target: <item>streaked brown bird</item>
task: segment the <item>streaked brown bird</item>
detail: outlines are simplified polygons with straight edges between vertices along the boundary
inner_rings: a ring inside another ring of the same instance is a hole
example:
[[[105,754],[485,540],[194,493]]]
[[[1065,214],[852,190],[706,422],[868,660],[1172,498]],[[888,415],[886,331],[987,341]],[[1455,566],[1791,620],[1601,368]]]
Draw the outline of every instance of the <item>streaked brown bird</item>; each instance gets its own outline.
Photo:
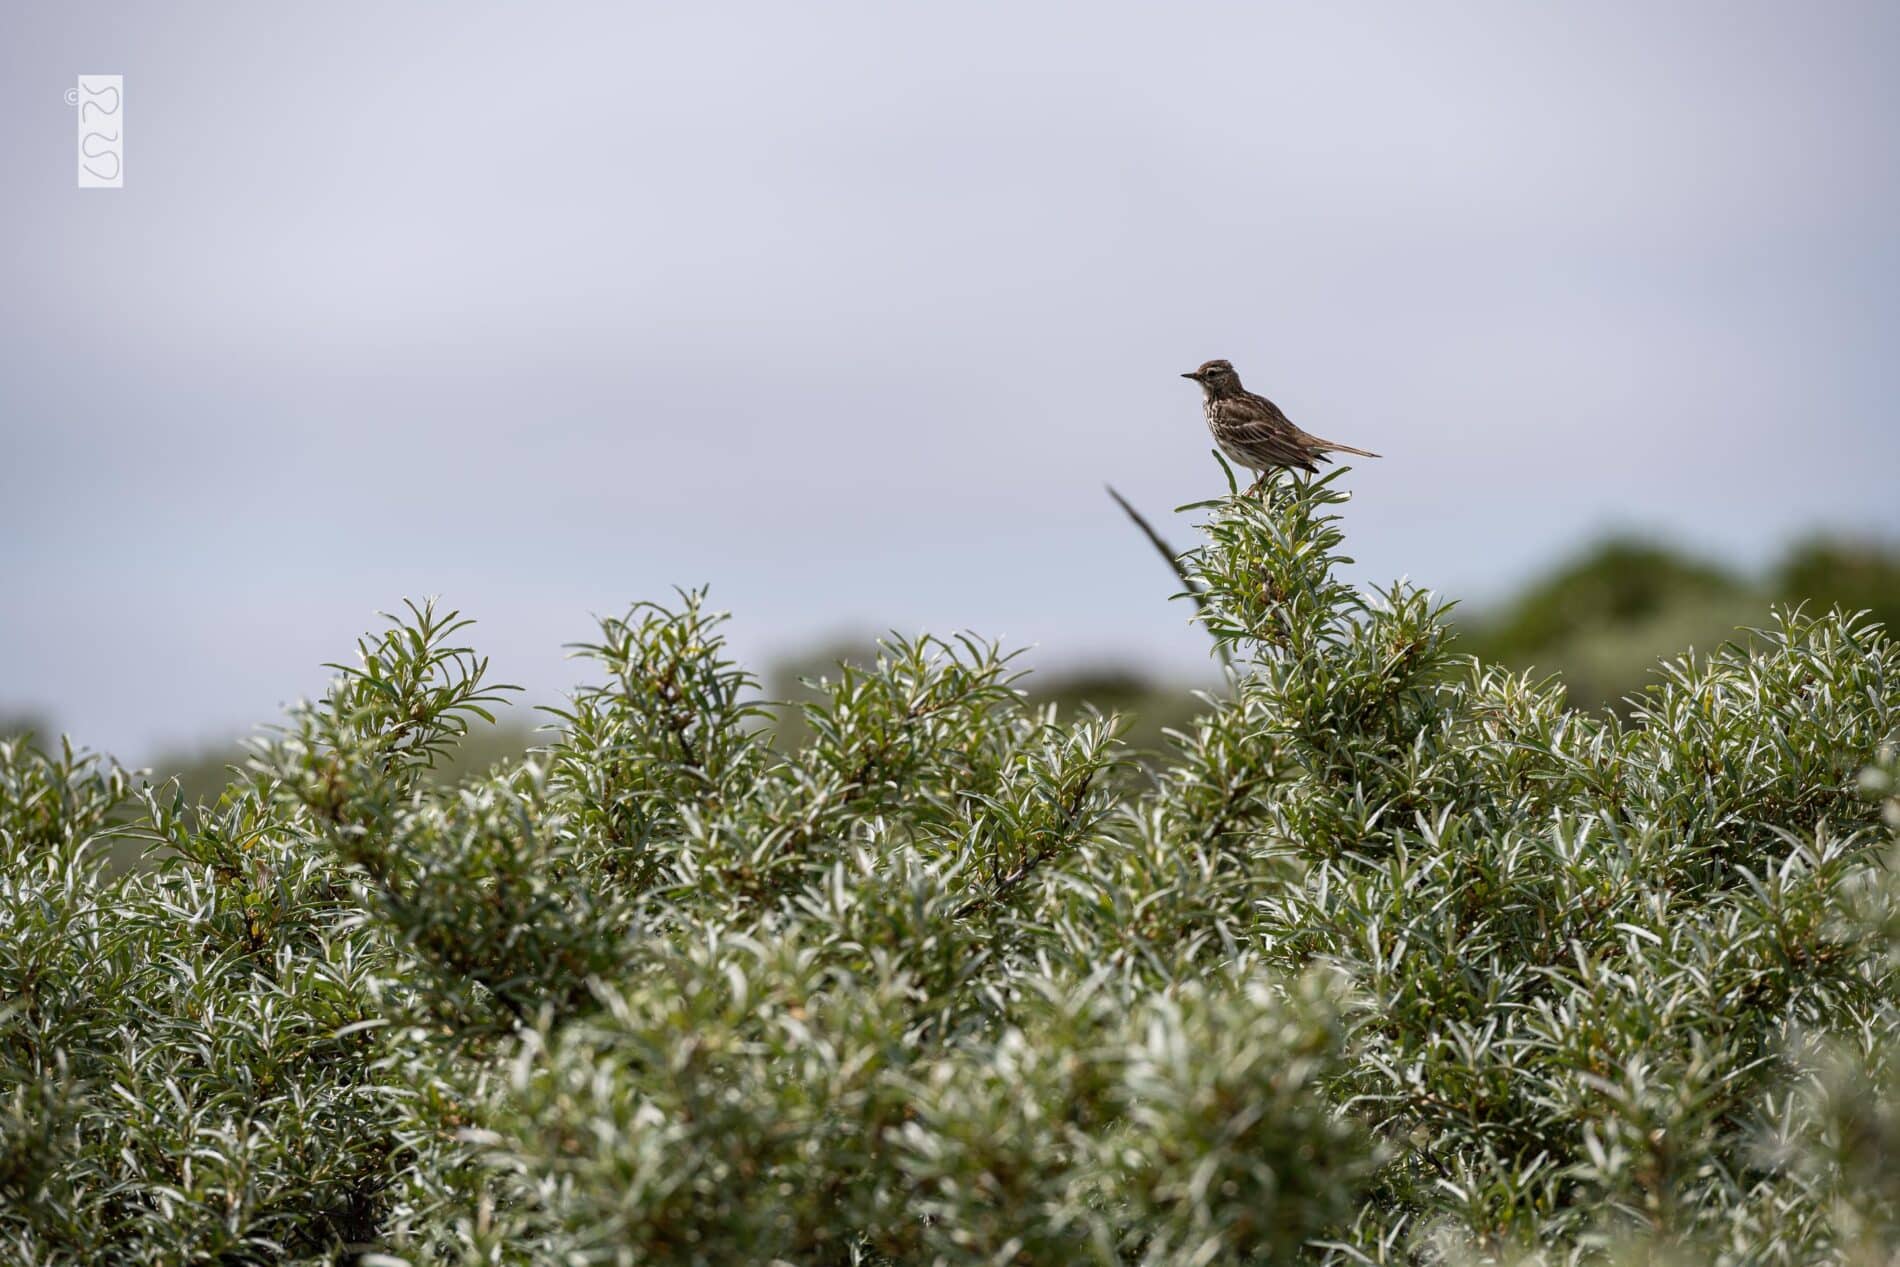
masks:
[[[1255,488],[1259,487],[1270,471],[1293,468],[1316,474],[1318,462],[1331,461],[1329,454],[1341,452],[1371,458],[1380,457],[1376,453],[1311,435],[1292,423],[1272,401],[1245,389],[1229,361],[1216,358],[1181,376],[1197,381],[1204,389],[1204,410],[1207,424],[1219,448],[1231,461],[1256,472]]]

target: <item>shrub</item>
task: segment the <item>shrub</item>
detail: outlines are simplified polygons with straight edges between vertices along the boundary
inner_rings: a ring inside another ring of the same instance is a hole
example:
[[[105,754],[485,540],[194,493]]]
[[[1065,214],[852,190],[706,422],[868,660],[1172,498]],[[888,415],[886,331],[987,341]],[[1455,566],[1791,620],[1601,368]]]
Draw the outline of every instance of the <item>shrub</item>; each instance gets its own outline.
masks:
[[[0,745],[0,1255],[24,1263],[1154,1263],[1566,1259],[1629,1253],[1714,1261],[1886,1261],[1896,1233],[1896,894],[1884,865],[1894,843],[1900,653],[1875,626],[1837,613],[1789,615],[1742,646],[1671,664],[1630,719],[1573,712],[1561,687],[1459,659],[1440,604],[1408,585],[1366,596],[1341,583],[1335,485],[1319,479],[1206,504],[1205,540],[1182,561],[1232,674],[1158,765],[1128,761],[1112,718],[1029,705],[1002,650],[972,638],[894,640],[799,703],[799,745],[769,743],[770,716],[699,592],[606,621],[584,652],[596,669],[530,756],[454,788],[427,776],[498,698],[456,618],[421,605],[364,642],[323,699],[297,709],[214,802],[195,807],[85,755]],[[95,859],[129,834],[154,850],[155,868],[108,874]]]

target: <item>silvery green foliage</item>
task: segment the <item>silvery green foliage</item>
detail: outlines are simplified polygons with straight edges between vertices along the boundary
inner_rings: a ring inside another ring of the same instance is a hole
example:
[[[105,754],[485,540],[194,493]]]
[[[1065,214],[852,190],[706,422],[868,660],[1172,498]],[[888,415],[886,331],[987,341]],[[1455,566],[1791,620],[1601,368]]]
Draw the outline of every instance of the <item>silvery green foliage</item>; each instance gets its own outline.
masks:
[[[1235,669],[1228,686],[1158,759],[1131,761],[1111,717],[1068,723],[1023,701],[1008,654],[975,638],[891,640],[873,666],[841,669],[803,710],[803,747],[785,752],[701,593],[634,608],[577,649],[590,671],[530,759],[451,789],[423,776],[498,696],[456,618],[419,606],[363,642],[324,698],[294,710],[215,804],[188,808],[83,754],[0,744],[0,1261],[30,1263],[1178,1264],[1379,1261],[1891,1262],[1900,1227],[1895,848],[1900,651],[1853,615],[1787,613],[1749,644],[1666,664],[1628,721],[1567,710],[1560,688],[1461,661],[1431,596],[1405,585],[1369,597],[1342,583],[1333,484],[1306,480],[1206,505],[1205,541],[1184,560],[1208,628]],[[152,846],[151,868],[108,876],[94,858],[128,836]]]

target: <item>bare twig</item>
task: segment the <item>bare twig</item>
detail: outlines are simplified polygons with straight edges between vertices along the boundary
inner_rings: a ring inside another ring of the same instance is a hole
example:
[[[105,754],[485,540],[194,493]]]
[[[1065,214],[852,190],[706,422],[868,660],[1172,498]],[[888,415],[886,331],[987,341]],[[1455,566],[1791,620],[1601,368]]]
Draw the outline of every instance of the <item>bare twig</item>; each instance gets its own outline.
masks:
[[[1143,516],[1110,484],[1104,488],[1160,554],[1181,583],[1186,593],[1193,598],[1199,611],[1206,613],[1206,600],[1203,590],[1192,578],[1181,563],[1180,557]],[[1225,647],[1220,647],[1221,657],[1224,663],[1229,662]]]
[[[1111,485],[1105,485],[1106,491],[1148,539],[1199,606],[1204,604],[1200,588],[1193,580],[1182,565],[1179,557],[1144,517]]]

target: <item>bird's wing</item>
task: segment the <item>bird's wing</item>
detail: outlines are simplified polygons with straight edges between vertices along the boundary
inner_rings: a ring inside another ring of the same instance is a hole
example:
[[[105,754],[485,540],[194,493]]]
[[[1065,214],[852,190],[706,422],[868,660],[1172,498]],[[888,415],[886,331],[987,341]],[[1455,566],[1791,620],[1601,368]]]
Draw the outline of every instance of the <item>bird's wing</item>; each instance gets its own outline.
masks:
[[[1273,401],[1254,393],[1247,394],[1228,403],[1224,419],[1227,436],[1231,444],[1238,449],[1258,456],[1264,466],[1299,467],[1313,471],[1313,460],[1322,451],[1314,439],[1292,423]]]
[[[1241,407],[1235,411],[1236,423],[1245,430],[1241,442],[1250,445],[1255,443],[1253,436],[1257,428],[1271,429],[1281,434],[1285,442],[1304,459],[1320,457],[1329,452],[1340,452],[1378,459],[1379,454],[1367,450],[1317,437],[1305,432],[1290,421],[1273,401],[1254,393],[1247,393],[1244,399],[1235,403]],[[1262,447],[1273,448],[1269,442]]]
[[[1281,409],[1267,397],[1248,391],[1243,391],[1227,402],[1230,414],[1237,422],[1255,421],[1297,430]]]
[[[1259,457],[1263,467],[1272,466],[1312,468],[1312,459],[1321,452],[1305,434],[1282,417],[1278,422],[1255,419],[1232,421],[1225,428],[1225,436],[1231,449]]]

